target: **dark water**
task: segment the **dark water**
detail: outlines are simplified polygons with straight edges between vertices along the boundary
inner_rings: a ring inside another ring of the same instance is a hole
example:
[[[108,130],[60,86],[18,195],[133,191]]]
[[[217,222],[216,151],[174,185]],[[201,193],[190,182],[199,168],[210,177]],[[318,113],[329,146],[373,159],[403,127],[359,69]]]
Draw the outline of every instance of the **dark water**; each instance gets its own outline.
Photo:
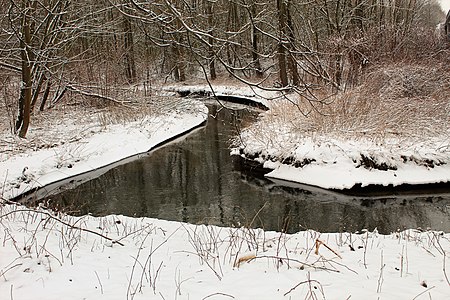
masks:
[[[437,230],[450,231],[450,193],[377,198],[348,196],[308,187],[291,187],[278,184],[251,173],[239,171],[238,165],[229,154],[229,139],[236,134],[238,127],[254,120],[257,114],[246,109],[232,111],[223,109],[218,112],[218,106],[210,106],[210,114],[214,116],[209,118],[207,126],[197,131],[181,141],[164,147],[151,153],[147,156],[114,168],[97,178],[89,181],[73,189],[51,197],[51,204],[79,214],[91,213],[95,215],[120,214],[131,216],[143,216],[194,223],[203,223],[228,226],[244,226],[260,227],[269,230],[283,230],[291,232],[307,229],[314,229],[322,232],[353,231],[378,228],[379,232],[386,233],[406,228],[431,228]]]

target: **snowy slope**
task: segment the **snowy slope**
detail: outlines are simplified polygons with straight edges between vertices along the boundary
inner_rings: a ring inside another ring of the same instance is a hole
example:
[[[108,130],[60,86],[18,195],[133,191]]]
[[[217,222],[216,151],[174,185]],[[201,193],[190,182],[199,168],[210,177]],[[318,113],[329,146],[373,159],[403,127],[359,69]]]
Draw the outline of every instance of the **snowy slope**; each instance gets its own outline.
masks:
[[[173,137],[184,133],[206,121],[208,108],[198,101],[191,101],[191,111],[174,111],[166,115],[148,117],[142,120],[125,124],[110,125],[104,128],[97,124],[89,135],[79,137],[75,142],[62,144],[49,149],[29,149],[24,153],[10,157],[5,155],[0,156],[0,191],[4,198],[8,199],[34,188],[39,187],[76,175],[95,170],[134,155],[146,152],[163,142]],[[61,128],[62,132],[69,128]]]
[[[269,299],[427,299],[442,300],[450,298],[450,288],[447,275],[449,268],[450,235],[437,232],[421,232],[410,230],[386,236],[367,232],[358,234],[344,233],[321,234],[313,231],[306,231],[291,235],[254,229],[236,228],[221,228],[212,226],[194,225],[145,218],[137,219],[121,216],[110,216],[101,218],[87,217],[77,218],[45,211],[28,211],[24,208],[8,205],[1,209],[0,234],[3,238],[0,247],[0,299]]]

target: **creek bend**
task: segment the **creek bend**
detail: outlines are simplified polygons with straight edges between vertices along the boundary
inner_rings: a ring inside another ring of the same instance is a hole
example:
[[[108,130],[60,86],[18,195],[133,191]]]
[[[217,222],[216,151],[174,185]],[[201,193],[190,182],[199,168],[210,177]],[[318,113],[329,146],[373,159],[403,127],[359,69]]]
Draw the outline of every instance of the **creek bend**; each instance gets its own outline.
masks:
[[[312,229],[324,232],[359,231],[363,229],[373,230],[377,228],[380,233],[387,233],[408,228],[426,228],[448,231],[450,227],[450,193],[373,197],[350,196],[326,191],[320,189],[271,181],[243,166],[241,160],[229,154],[230,139],[236,135],[240,127],[255,121],[258,113],[243,106],[232,106],[236,109],[221,109],[215,104],[209,104],[210,115],[206,127],[200,129],[178,142],[167,145],[152,152],[148,155],[111,169],[99,177],[90,180],[72,189],[39,200],[77,215],[91,214],[97,216],[113,214],[141,217],[150,217],[174,221],[225,226],[248,226],[280,231],[293,232],[308,229]]]

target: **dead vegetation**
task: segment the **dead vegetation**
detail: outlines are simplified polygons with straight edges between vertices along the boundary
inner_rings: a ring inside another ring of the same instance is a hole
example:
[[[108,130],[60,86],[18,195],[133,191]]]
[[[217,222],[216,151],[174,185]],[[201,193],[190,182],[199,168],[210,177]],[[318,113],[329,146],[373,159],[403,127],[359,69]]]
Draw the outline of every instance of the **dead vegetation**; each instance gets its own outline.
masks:
[[[400,164],[412,162],[425,168],[432,168],[450,163],[450,81],[449,56],[443,54],[436,58],[418,63],[405,62],[389,63],[368,71],[361,85],[339,92],[328,98],[324,94],[316,93],[317,101],[312,101],[289,94],[283,99],[271,102],[271,109],[262,115],[258,123],[246,128],[234,142],[235,152],[259,163],[267,161],[278,162],[299,167],[312,163],[327,163],[331,158],[339,153],[351,159],[356,167],[383,170],[396,170]],[[331,146],[334,150],[324,149]]]
[[[271,109],[261,120],[269,128],[289,127],[288,131],[300,135],[326,135],[355,138],[361,137],[382,140],[390,136],[423,139],[427,137],[446,136],[450,134],[450,70],[447,62],[432,65],[412,64],[399,64],[383,66],[367,74],[365,82],[356,88],[336,94],[324,102],[311,102],[296,98],[273,103]]]

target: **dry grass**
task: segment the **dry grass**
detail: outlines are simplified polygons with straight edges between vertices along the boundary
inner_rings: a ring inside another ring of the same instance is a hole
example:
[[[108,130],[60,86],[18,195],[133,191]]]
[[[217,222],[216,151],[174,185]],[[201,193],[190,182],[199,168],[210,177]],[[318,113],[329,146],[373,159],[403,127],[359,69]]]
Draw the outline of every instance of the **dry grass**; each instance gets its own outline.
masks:
[[[61,103],[50,110],[36,111],[31,117],[31,125],[26,139],[21,139],[12,133],[12,121],[16,112],[16,105],[10,105],[11,109],[11,114],[5,114],[0,116],[0,147],[3,149],[2,154],[6,154],[3,158],[7,159],[9,155],[21,153],[29,149],[36,150],[44,148],[52,148],[64,144],[79,140],[80,136],[89,133],[98,123],[94,107],[89,104],[76,101],[72,98],[71,101]]]
[[[365,83],[354,89],[340,93],[322,102],[312,102],[299,99],[294,100],[296,105],[294,108],[291,101],[282,101],[273,104],[271,111],[261,120],[271,127],[288,126],[291,131],[301,135],[314,134],[356,138],[362,136],[376,139],[394,135],[398,137],[421,138],[428,136],[450,136],[450,69],[443,63],[435,66],[401,64],[382,67],[368,74]]]

